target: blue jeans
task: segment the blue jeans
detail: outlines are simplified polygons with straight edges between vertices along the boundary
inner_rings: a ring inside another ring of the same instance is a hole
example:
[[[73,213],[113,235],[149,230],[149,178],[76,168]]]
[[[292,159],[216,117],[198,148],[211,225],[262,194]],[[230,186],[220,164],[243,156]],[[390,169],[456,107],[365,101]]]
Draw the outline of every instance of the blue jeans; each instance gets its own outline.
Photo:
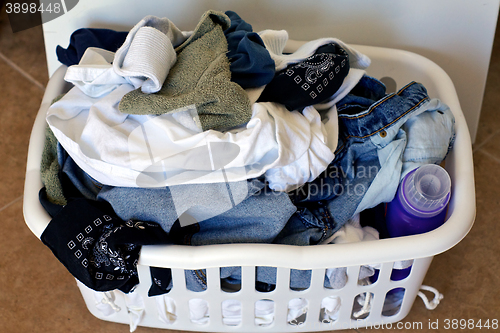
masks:
[[[424,86],[413,81],[394,94],[387,94],[383,83],[365,75],[351,92],[337,104],[339,121],[339,141],[334,160],[322,174],[315,180],[290,193],[291,200],[299,209],[278,237],[292,241],[295,245],[309,245],[313,239],[320,241],[330,236],[340,228],[354,215],[364,210],[393,199],[401,178],[413,168],[429,163],[441,163],[454,142],[454,118],[448,107],[436,99],[430,99]],[[323,212],[325,206],[329,214]]]
[[[178,185],[167,188],[129,188],[104,186],[98,195],[98,199],[106,201],[111,204],[116,214],[123,220],[153,221],[161,225],[163,229],[181,244],[192,245],[224,244],[231,243],[271,243],[285,225],[296,209],[286,193],[273,192],[268,189],[263,182],[257,179],[247,181],[231,183],[192,185]],[[189,220],[189,218],[197,215],[209,218],[204,219]],[[238,189],[236,185],[245,187],[245,191]],[[227,200],[218,200],[225,196],[230,198]],[[186,217],[188,211],[187,221],[181,217]],[[235,191],[229,192],[230,187]]]

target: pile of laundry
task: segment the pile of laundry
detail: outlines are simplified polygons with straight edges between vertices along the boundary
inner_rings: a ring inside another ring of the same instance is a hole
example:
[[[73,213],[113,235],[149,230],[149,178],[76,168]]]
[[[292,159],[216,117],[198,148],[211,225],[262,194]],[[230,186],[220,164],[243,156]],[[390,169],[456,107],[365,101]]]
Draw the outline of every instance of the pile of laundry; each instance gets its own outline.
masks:
[[[40,238],[80,282],[97,291],[120,290],[129,294],[138,283],[137,264],[141,245],[164,244],[201,245],[235,243],[263,243],[310,245],[379,238],[379,231],[358,220],[393,199],[400,181],[407,173],[421,165],[442,162],[451,148],[455,137],[453,116],[447,105],[429,97],[422,83],[409,82],[395,93],[388,93],[384,84],[366,73],[371,61],[368,57],[336,38],[324,38],[292,45],[285,30],[256,31],[234,12],[207,11],[192,32],[181,31],[169,19],[147,16],[128,32],[99,29],[81,29],[74,32],[68,48],[57,47],[58,58],[67,68],[64,80],[74,85],[68,92],[54,100],[47,113],[46,142],[41,165],[43,188],[40,192],[40,202],[53,218]],[[150,296],[165,294],[172,288],[170,270],[152,267]],[[277,282],[272,267],[257,267],[256,277],[261,290],[272,290]],[[207,289],[205,270],[193,270],[186,273],[187,289],[198,291]],[[311,272],[291,270],[290,288],[297,290],[308,288]],[[221,268],[221,279],[230,284],[241,283],[238,267]],[[345,284],[345,271],[328,271],[324,287]],[[371,266],[363,278],[374,274]]]

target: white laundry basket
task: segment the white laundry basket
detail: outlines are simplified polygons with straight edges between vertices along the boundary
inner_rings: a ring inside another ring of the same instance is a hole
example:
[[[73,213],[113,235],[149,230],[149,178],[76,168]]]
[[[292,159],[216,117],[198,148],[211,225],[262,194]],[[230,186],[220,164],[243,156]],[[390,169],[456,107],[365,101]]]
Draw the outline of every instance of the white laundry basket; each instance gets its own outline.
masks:
[[[452,194],[446,223],[437,229],[425,234],[360,243],[308,246],[304,247],[262,244],[240,244],[201,246],[143,246],[138,267],[141,283],[133,293],[143,296],[144,304],[143,318],[138,325],[179,330],[221,332],[268,332],[318,331],[351,328],[400,321],[408,314],[434,255],[448,250],[460,241],[469,231],[475,218],[475,195],[471,144],[468,129],[453,84],[447,74],[438,65],[423,57],[406,51],[357,45],[352,46],[371,58],[372,63],[368,70],[368,74],[377,78],[392,78],[399,88],[413,80],[420,82],[427,88],[430,97],[437,97],[449,105],[456,119],[456,139],[453,149],[446,160],[446,168],[452,179]],[[24,200],[24,214],[26,222],[35,235],[39,237],[51,219],[39,203],[38,193],[42,185],[40,178],[40,164],[44,141],[45,113],[52,99],[68,88],[63,79],[65,67],[61,66],[49,81],[32,133],[29,147]],[[129,316],[123,293],[117,292],[98,294],[79,283],[80,289],[90,312],[100,319],[129,324]],[[159,319],[157,300],[146,296],[151,283],[149,266],[172,268],[173,288],[166,296],[175,302],[176,317],[174,322],[168,324]],[[222,291],[218,268],[226,266],[241,266],[242,288],[236,292]],[[277,267],[277,282],[275,290],[268,292],[257,292],[255,286],[255,270],[257,266]],[[184,269],[206,269],[207,289],[201,292],[193,292],[186,289]],[[241,301],[241,323],[236,326],[226,326],[222,320],[222,303],[225,299]],[[272,324],[264,327],[256,325],[254,315],[255,303],[260,300],[270,300],[274,302],[274,316]],[[347,267],[347,284],[341,289],[324,289],[325,268]],[[204,324],[195,324],[190,320],[188,302],[192,299],[204,299],[209,305],[209,321]],[[384,316],[382,310],[387,291],[400,287],[405,289],[402,305],[396,314]],[[289,289],[290,269],[312,269],[310,288],[302,291],[294,291]],[[327,296],[337,296],[341,304],[336,321],[322,322],[320,318],[321,301]],[[381,263],[379,279],[371,285],[359,285],[358,280],[360,265]],[[308,302],[306,315],[302,317],[301,323],[287,321],[287,310],[289,301],[298,298]],[[410,275],[402,281],[390,281],[390,274],[394,261],[414,259]],[[368,294],[372,295],[369,315],[358,321],[352,316],[353,308],[357,306],[356,296]],[[105,296],[111,301],[117,312],[107,316],[97,309],[95,296]]]

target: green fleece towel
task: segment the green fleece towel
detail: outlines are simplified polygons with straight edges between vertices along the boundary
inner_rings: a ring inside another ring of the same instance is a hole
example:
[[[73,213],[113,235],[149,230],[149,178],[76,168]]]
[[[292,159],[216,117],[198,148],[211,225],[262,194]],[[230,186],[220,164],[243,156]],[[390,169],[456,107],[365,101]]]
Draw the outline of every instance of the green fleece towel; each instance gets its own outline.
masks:
[[[51,202],[58,205],[66,205],[67,201],[63,193],[62,187],[58,175],[60,168],[57,157],[57,145],[58,141],[48,125],[45,131],[45,141],[40,168],[42,182],[46,189],[47,199]]]
[[[247,123],[250,119],[252,114],[250,101],[245,91],[237,84],[231,81],[230,63],[226,55],[228,51],[227,42],[223,31],[230,26],[230,20],[224,13],[213,11],[208,11],[202,17],[192,36],[175,49],[177,54],[177,60],[171,69],[160,91],[153,94],[145,94],[139,89],[127,93],[119,103],[119,111],[128,114],[164,114],[188,106],[195,105],[199,116],[199,120],[203,130],[213,129],[223,131]]]
[[[45,138],[44,149],[42,153],[42,157],[40,166],[41,180],[46,189],[47,199],[54,204],[62,205],[66,205],[67,201],[63,193],[62,186],[58,176],[60,169],[57,154],[57,146],[58,142],[57,139],[48,125],[47,124],[45,131]],[[55,103],[65,95],[63,93],[52,100],[51,105]]]

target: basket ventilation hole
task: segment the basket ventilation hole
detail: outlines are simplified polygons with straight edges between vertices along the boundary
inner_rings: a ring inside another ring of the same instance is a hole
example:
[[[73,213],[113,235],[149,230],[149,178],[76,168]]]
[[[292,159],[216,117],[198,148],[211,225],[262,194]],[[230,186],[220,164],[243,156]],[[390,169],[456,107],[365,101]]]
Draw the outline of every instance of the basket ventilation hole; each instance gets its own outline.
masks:
[[[321,308],[319,317],[319,321],[326,324],[330,324],[338,320],[338,316],[341,305],[341,301],[340,297],[336,296],[330,296],[323,298],[321,304]]]
[[[399,313],[405,293],[405,288],[396,288],[387,292],[384,303],[382,311],[382,315],[387,317],[395,315]]]
[[[390,277],[391,281],[400,281],[406,279],[410,274],[412,267],[413,266],[411,266],[401,269],[399,269],[393,268]]]
[[[191,322],[197,324],[201,325],[208,324],[210,319],[209,316],[209,303],[205,300],[196,298],[198,299],[190,299],[188,303],[189,307],[190,317]]]
[[[242,306],[241,301],[232,299],[227,299],[222,302],[222,319],[223,323],[227,326],[237,326],[241,324],[242,318]]]
[[[270,279],[276,281],[277,273],[277,268],[275,267],[260,266],[256,267],[256,269],[255,274],[256,272],[255,281],[255,290],[259,292],[271,292],[275,290],[276,289],[276,285],[275,284],[271,284],[260,281],[259,281],[258,277],[261,275],[266,276]]]
[[[241,290],[241,267],[240,266],[236,267],[220,267],[221,286],[221,290],[225,292],[232,293],[237,292]]]
[[[308,308],[309,303],[307,299],[301,298],[296,298],[289,301],[288,306],[287,321],[289,325],[295,326],[299,326],[304,324],[307,316]]]
[[[372,300],[373,300],[374,294],[370,292],[366,292],[357,295],[354,300],[351,316],[352,320],[360,320],[364,319],[368,317],[370,313]]]
[[[341,289],[346,285],[348,277],[347,274],[347,267],[338,267],[334,268],[327,268],[325,272],[324,287],[328,289],[332,289],[336,290]]]
[[[255,315],[254,320],[255,318],[255,325],[263,327],[267,327],[271,325],[274,321],[275,311],[275,304],[273,300],[266,299],[262,299],[255,302],[254,315]]]
[[[175,300],[167,296],[165,296],[155,297],[157,304],[159,319],[163,322],[169,324],[173,324],[177,319],[177,310]]]
[[[312,271],[310,270],[303,270],[291,269],[290,272],[290,278],[289,285],[291,290],[296,291],[302,291],[307,289],[310,287],[311,279],[311,275]]]
[[[198,269],[194,270],[184,270],[186,283],[186,288],[191,291],[196,292],[201,292],[206,290],[207,288],[207,279],[206,270],[204,269]]]

